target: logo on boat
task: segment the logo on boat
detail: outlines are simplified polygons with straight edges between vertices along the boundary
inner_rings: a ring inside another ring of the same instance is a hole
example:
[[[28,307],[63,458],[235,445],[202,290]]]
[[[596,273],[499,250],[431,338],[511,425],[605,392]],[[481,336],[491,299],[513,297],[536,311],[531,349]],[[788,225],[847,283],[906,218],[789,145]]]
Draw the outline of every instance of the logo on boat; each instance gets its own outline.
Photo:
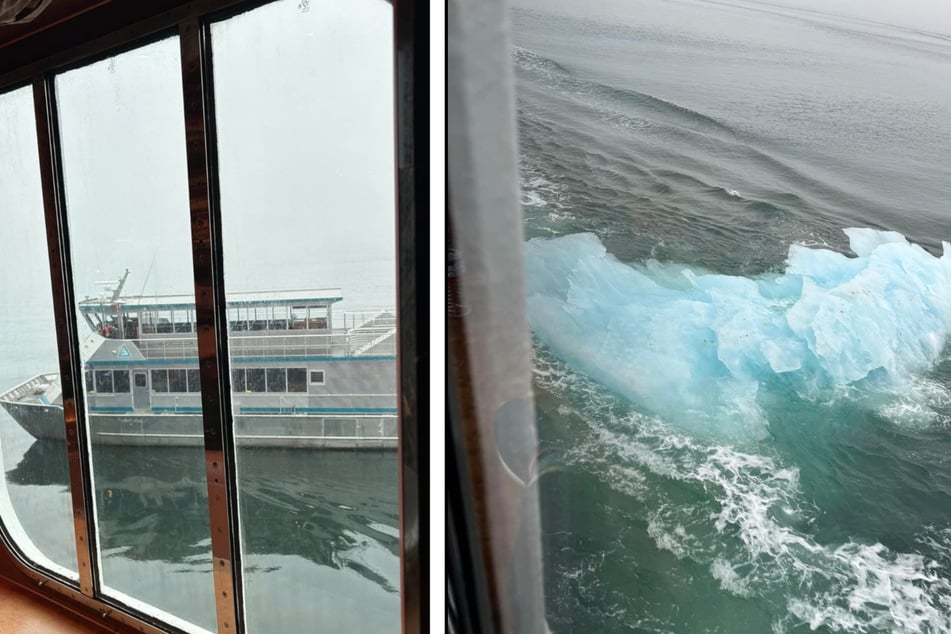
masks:
[[[127,346],[128,345],[122,345],[119,349],[117,353],[117,358],[130,358],[131,354]]]

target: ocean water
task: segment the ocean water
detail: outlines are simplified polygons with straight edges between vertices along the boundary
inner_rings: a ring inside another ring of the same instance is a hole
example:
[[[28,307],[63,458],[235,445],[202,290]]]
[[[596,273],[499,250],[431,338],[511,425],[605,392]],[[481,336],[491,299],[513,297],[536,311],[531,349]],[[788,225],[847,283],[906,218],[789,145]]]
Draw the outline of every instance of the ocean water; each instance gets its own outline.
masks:
[[[322,451],[246,448],[237,453],[247,626],[249,632],[308,632],[317,623],[339,632],[396,632],[399,628],[399,514],[396,452]],[[202,450],[194,448],[96,446],[92,458],[94,492],[103,583],[109,588],[214,632],[216,628],[207,488]],[[77,570],[65,443],[35,440],[0,408],[0,460],[5,478],[0,519],[8,530],[17,523],[36,550],[55,564],[73,571]],[[11,302],[0,306],[0,359],[0,389],[7,389],[39,373],[57,371],[57,362],[51,301],[37,289],[35,303]]]
[[[951,135],[951,34],[760,3],[605,0],[581,5],[517,7],[512,10],[530,326],[535,339],[534,369],[542,454],[541,485],[547,612],[554,632],[951,632],[951,245]]]

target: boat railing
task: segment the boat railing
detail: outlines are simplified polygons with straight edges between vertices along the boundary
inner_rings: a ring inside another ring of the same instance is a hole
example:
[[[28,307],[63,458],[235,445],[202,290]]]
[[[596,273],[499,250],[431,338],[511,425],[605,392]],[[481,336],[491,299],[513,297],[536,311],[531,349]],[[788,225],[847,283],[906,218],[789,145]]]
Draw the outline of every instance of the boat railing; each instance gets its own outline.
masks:
[[[322,334],[276,334],[234,337],[229,339],[231,355],[238,358],[313,357],[390,356],[396,353],[395,327],[376,326],[359,328],[351,331]],[[142,339],[135,341],[139,351],[148,359],[174,360],[179,359],[192,359],[198,356],[197,339],[193,337],[182,338]]]
[[[235,395],[235,409],[240,414],[257,413],[280,414],[303,414],[314,415],[313,408],[324,409],[327,417],[378,417],[389,418],[395,416],[397,397],[396,393],[319,394],[281,395],[278,399],[277,407],[274,407],[273,393],[259,393],[243,392]],[[345,411],[356,404],[368,411],[354,412]]]
[[[347,330],[349,347],[351,356],[368,355],[396,355],[396,335],[397,324],[396,315],[389,311],[378,311],[372,314],[368,313],[359,313],[368,318],[359,325],[351,325]]]
[[[36,376],[18,385],[0,396],[0,401],[17,402],[28,396],[37,396],[46,392],[49,386],[58,379],[58,374],[50,373]]]
[[[388,323],[395,327],[396,321],[395,311],[391,309],[377,309],[373,310],[346,311],[341,314],[334,313],[334,321],[338,326],[342,320],[342,325],[345,330],[352,330],[361,328],[365,326],[372,326],[376,324],[383,325]]]

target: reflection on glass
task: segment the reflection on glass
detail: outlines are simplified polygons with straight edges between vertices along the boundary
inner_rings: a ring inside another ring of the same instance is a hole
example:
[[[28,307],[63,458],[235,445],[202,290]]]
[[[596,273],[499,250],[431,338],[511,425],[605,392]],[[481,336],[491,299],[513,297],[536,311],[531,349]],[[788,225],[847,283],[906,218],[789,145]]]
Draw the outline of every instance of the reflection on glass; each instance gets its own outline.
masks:
[[[220,178],[236,435],[247,620],[251,632],[299,632],[319,623],[329,631],[396,632],[400,627],[396,435],[395,202],[391,4],[377,0],[302,5],[295,1],[276,2],[212,26]],[[280,510],[270,523],[262,521],[255,496],[261,494]]]
[[[58,360],[46,239],[32,90],[24,88],[0,96],[0,219],[4,227],[0,235],[0,287],[3,293],[0,309],[0,465],[7,475],[6,486],[0,485],[0,518],[24,554],[36,563],[73,579],[78,579],[70,494],[67,480],[25,484],[12,475],[36,441],[28,430],[38,419],[48,422],[54,434],[64,438],[64,420],[57,372]],[[61,442],[42,455],[33,468],[40,474],[65,472],[67,467],[65,444]]]
[[[199,387],[193,375],[198,365],[194,327],[194,304],[182,93],[178,39],[171,38],[56,77],[73,269],[83,344],[86,399],[103,587],[105,592],[189,631],[216,630],[214,599]]]
[[[526,246],[528,316],[536,338],[535,375],[543,466],[540,472],[548,617],[553,631],[951,632],[951,433],[951,247],[941,241],[951,238],[951,89],[947,3],[922,3],[918,17],[872,2],[840,3],[835,12],[811,11],[833,3],[683,3],[648,0],[637,2],[552,3],[513,11]]]

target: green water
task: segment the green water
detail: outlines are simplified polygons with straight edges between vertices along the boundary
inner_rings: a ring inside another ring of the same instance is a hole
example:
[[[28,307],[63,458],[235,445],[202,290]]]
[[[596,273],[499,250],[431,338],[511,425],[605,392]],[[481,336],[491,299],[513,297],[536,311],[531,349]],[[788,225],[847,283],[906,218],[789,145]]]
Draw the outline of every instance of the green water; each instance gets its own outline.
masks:
[[[399,627],[399,525],[397,463],[396,452],[368,451],[318,451],[247,448],[238,452],[238,482],[247,622],[250,632],[309,632],[318,621],[334,631],[363,632],[397,631]],[[212,631],[216,630],[209,519],[203,452],[196,448],[123,447],[95,446],[92,460],[102,577],[104,586]],[[18,522],[42,556],[67,569],[77,570],[65,446],[55,441],[37,441],[19,427],[5,411],[0,411],[0,446],[13,515],[4,514],[4,523]],[[0,337],[0,355],[12,361],[0,367],[0,379],[4,389],[56,365],[51,325],[39,320],[25,325],[23,314],[46,315],[47,306],[30,304],[0,307],[0,323],[19,323],[23,337]]]
[[[951,381],[945,275],[941,241],[951,239],[951,48],[948,35],[760,4],[647,1],[515,8],[513,16],[525,227],[529,239],[529,317],[535,332],[535,381],[544,470],[541,482],[547,611],[554,632],[951,632]],[[850,226],[895,231],[931,253],[905,243],[876,252],[874,272],[848,286],[856,258],[843,231]],[[799,314],[810,296],[803,279],[820,280],[828,274],[844,285],[817,303],[842,293],[841,310]],[[791,245],[812,249],[799,254],[810,274],[790,266]],[[583,232],[595,236],[587,243],[564,241]]]

